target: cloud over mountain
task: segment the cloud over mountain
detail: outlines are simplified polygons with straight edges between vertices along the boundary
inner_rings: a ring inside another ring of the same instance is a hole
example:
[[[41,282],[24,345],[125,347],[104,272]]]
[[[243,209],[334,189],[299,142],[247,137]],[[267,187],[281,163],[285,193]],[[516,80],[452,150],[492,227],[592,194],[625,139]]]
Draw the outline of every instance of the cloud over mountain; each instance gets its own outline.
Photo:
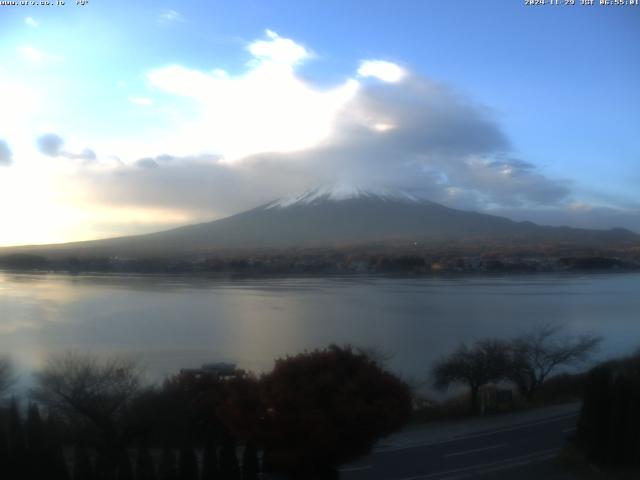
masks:
[[[418,75],[386,60],[364,60],[353,77],[334,87],[320,88],[310,83],[295,72],[298,65],[312,56],[307,48],[267,30],[267,38],[253,43],[247,48],[254,58],[243,75],[232,76],[221,70],[206,72],[173,65],[151,71],[148,76],[151,85],[169,95],[191,102],[185,112],[184,129],[167,134],[168,140],[158,142],[174,149],[137,159],[116,171],[87,171],[91,191],[100,201],[162,206],[197,211],[199,215],[232,213],[311,186],[341,179],[361,185],[402,187],[424,197],[453,206],[473,208],[555,205],[565,200],[570,192],[567,182],[546,177],[535,165],[517,158],[509,141],[500,126],[495,112],[457,92],[453,87]],[[198,106],[196,119],[188,121],[186,112],[193,112],[193,105]]]
[[[474,210],[527,212],[568,212],[575,200],[571,182],[549,176],[533,163],[521,158],[502,128],[499,113],[456,90],[454,86],[428,78],[395,63],[374,58],[360,60],[349,77],[331,86],[318,86],[299,73],[300,67],[315,56],[309,48],[267,29],[265,36],[245,47],[250,57],[243,72],[233,74],[223,69],[198,69],[172,64],[150,70],[146,76],[150,90],[162,95],[153,99],[154,108],[166,109],[169,128],[141,141],[131,150],[108,152],[124,160],[116,163],[95,162],[76,173],[73,182],[84,189],[87,200],[102,205],[169,210],[195,221],[225,216],[317,185],[342,180],[361,186],[402,188],[418,196],[453,207]],[[96,158],[92,150],[73,154],[64,150],[64,139],[52,134],[38,139],[41,153],[68,158]],[[131,152],[149,152],[136,156]]]

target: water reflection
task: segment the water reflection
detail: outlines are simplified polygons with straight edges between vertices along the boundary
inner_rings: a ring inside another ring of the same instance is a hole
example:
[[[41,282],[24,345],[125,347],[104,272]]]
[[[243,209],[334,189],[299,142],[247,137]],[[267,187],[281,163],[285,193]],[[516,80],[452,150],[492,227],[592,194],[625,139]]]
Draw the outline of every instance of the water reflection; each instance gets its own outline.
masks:
[[[218,279],[129,275],[41,275],[0,273],[0,352],[11,354],[22,369],[38,368],[49,353],[72,349],[102,353],[125,352],[140,358],[157,377],[186,366],[195,366],[206,361],[229,360],[251,370],[269,370],[276,357],[337,342],[379,347],[395,354],[390,366],[408,377],[424,378],[432,361],[461,342],[491,335],[510,337],[535,324],[557,321],[565,322],[571,334],[591,329],[605,336],[604,355],[627,353],[640,344],[640,274],[580,276],[556,275],[395,279],[375,277],[328,278]]]

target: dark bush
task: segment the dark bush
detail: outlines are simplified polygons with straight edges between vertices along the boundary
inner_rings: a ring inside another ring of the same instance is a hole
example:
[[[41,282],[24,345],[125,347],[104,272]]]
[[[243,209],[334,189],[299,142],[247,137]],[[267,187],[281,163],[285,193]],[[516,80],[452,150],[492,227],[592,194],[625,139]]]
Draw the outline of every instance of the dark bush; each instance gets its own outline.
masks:
[[[589,461],[602,466],[640,466],[640,354],[627,359],[605,363],[591,370],[587,376],[583,406],[578,424],[577,437],[578,445],[586,454]]]
[[[292,478],[330,478],[335,472],[336,467],[369,452],[377,440],[400,428],[409,418],[411,411],[411,394],[408,386],[365,354],[354,351],[349,347],[332,346],[326,349],[313,351],[278,360],[272,372],[261,379],[261,391],[267,414],[264,426],[264,462],[277,471],[289,474]]]

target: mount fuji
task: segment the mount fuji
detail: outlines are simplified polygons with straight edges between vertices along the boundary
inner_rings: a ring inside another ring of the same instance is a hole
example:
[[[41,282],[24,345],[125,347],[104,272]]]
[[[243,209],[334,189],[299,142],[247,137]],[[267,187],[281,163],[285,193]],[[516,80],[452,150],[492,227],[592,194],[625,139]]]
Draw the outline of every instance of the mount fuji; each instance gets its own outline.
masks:
[[[46,246],[0,249],[0,253],[13,253],[18,251],[51,255],[110,256],[198,255],[224,251],[371,246],[446,245],[451,243],[471,245],[482,244],[518,246],[535,245],[570,245],[608,248],[640,244],[640,236],[625,229],[597,230],[542,226],[529,222],[517,222],[501,217],[475,212],[453,209],[421,198],[401,190],[360,187],[343,183],[313,189],[299,195],[280,199],[259,207],[212,222],[191,225],[152,234]]]

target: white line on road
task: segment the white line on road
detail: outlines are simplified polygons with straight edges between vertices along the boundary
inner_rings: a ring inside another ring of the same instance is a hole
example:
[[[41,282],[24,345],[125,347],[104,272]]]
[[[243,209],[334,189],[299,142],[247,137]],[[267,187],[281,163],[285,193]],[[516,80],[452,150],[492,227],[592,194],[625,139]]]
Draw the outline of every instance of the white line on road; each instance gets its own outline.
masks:
[[[457,478],[461,478],[470,473],[475,474],[503,470],[527,464],[541,461],[553,458],[557,453],[558,449],[550,449],[532,453],[527,455],[520,456],[489,463],[479,464],[467,467],[417,476],[407,477],[394,480],[423,480],[435,478],[441,478],[441,480]]]
[[[506,446],[506,444],[500,444],[496,445],[480,448],[469,450],[458,452],[443,455],[445,456],[443,457],[451,457],[474,453],[492,449],[500,448]]]
[[[439,441],[432,441],[413,443],[409,445],[393,447],[378,448],[371,453],[376,454],[383,454],[393,452],[449,443],[476,438],[484,437],[502,433],[534,427],[545,424],[558,422],[570,419],[579,415],[579,413],[573,413],[532,422],[510,426],[502,427],[492,430],[487,430],[482,432],[455,437]]]
[[[370,469],[373,467],[370,465],[365,465],[363,466],[358,466],[343,468],[339,469],[341,473],[342,472],[348,472],[366,470]]]

